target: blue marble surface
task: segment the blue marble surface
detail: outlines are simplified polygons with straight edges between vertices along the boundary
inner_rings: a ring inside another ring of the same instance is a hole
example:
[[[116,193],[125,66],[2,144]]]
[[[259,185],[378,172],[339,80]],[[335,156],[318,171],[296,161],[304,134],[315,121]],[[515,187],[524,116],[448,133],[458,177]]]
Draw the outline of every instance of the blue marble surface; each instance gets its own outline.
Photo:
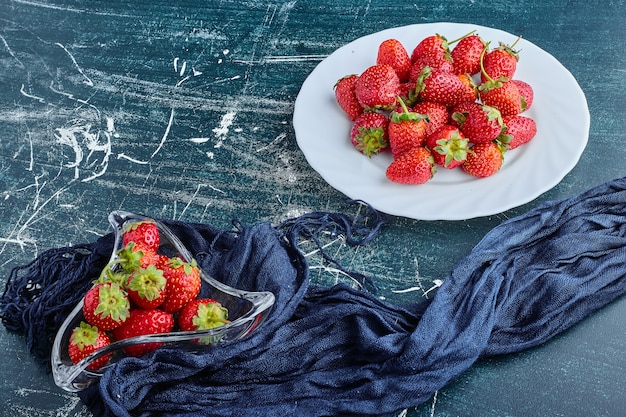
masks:
[[[295,99],[304,80],[320,61],[339,47],[355,39],[383,29],[410,24],[447,21],[482,25],[518,34],[553,55],[574,75],[586,96],[592,119],[588,145],[576,167],[555,187],[533,201],[500,214],[463,221],[423,221],[391,216],[381,236],[368,246],[350,250],[340,241],[334,242],[336,255],[349,267],[371,275],[380,285],[382,296],[391,302],[403,303],[434,294],[437,283],[492,227],[545,201],[570,196],[626,173],[625,122],[626,58],[622,52],[626,37],[626,5],[623,0],[601,3],[564,1],[423,1],[419,2],[351,1],[183,1],[173,2],[3,0],[0,4],[0,208],[0,282],[3,286],[12,267],[26,263],[48,248],[91,241],[108,232],[107,214],[119,208],[151,216],[210,223],[227,229],[234,217],[246,223],[275,222],[314,210],[346,211],[345,196],[328,185],[307,163],[297,145],[291,121]],[[624,324],[626,300],[621,299],[540,347],[522,353],[482,360],[429,401],[405,412],[406,416],[510,416],[622,416],[626,407],[626,340]],[[0,416],[90,416],[75,395],[61,391],[29,355],[20,336],[0,328],[0,348],[4,353],[0,374]],[[345,278],[311,256],[314,280],[328,285]]]

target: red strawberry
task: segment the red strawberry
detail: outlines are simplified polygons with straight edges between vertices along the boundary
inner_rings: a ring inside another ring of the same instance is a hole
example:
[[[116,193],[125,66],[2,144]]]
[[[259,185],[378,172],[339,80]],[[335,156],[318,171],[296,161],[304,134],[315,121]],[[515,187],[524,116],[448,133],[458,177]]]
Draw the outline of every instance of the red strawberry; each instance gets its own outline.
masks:
[[[135,250],[142,250],[150,252],[157,252],[160,242],[160,234],[157,225],[151,221],[142,221],[138,222],[134,222],[124,228],[122,237],[123,241],[123,247],[127,246],[129,242],[134,242],[135,246]]]
[[[379,152],[388,146],[388,128],[389,120],[385,115],[375,112],[365,112],[356,119],[352,127],[350,136],[352,143],[357,150],[369,157]]]
[[[501,133],[502,127],[502,119],[500,113],[497,109],[477,103],[468,103],[453,109],[452,119],[459,124],[462,132],[469,141],[475,144],[483,143],[492,141]]]
[[[453,106],[461,102],[463,96],[466,90],[466,86],[455,74],[451,73],[433,70],[426,66],[422,72],[416,83],[416,89],[419,93],[419,97],[424,101],[432,101],[449,106]]]
[[[430,135],[441,126],[447,124],[449,117],[449,113],[447,107],[443,104],[426,101],[418,103],[412,108],[414,112],[428,116],[426,127],[426,136]]]
[[[488,142],[479,144],[473,146],[467,156],[466,160],[462,166],[463,170],[469,174],[476,177],[481,178],[487,177],[492,175],[499,171],[503,162],[503,151],[497,143],[493,142]]]
[[[519,52],[513,49],[519,40],[519,37],[513,44],[509,46],[501,42],[499,47],[488,52],[483,52],[484,56],[482,59],[482,68],[485,68],[481,72],[481,81],[485,83],[488,79],[487,76],[495,80],[500,79],[511,80],[514,76],[519,58]]]
[[[400,84],[400,87],[398,97],[403,100],[404,103],[408,106],[412,106],[417,103],[419,99],[416,91],[415,90],[416,85],[414,81],[409,81]],[[396,108],[401,107],[398,105],[396,105]]]
[[[199,269],[194,259],[188,263],[175,256],[162,266],[163,270],[163,276],[167,279],[166,290],[166,296],[161,308],[168,313],[175,313],[182,309],[185,305],[198,296],[201,286],[201,279]]]
[[[522,103],[522,98],[519,90],[514,83],[497,81],[490,79],[479,87],[481,101],[485,105],[496,108],[500,111],[501,115],[504,116],[519,114],[523,110]]]
[[[473,80],[470,75],[464,74],[459,74],[458,77],[464,85],[464,92],[458,102],[472,102],[478,100],[478,90]]]
[[[113,334],[115,340],[119,341],[138,336],[164,333],[168,333],[172,331],[174,324],[174,319],[172,315],[159,309],[146,310],[142,309],[134,309],[130,311],[130,316],[122,326],[114,329]],[[124,351],[127,355],[138,357],[154,350],[161,346],[162,342],[152,342],[125,347]]]
[[[223,325],[229,323],[228,318],[228,310],[215,300],[207,298],[196,299],[187,304],[180,312],[178,316],[178,324],[181,331],[192,331],[212,329]]]
[[[129,276],[126,288],[129,298],[137,306],[144,309],[154,309],[161,305],[165,299],[166,291],[166,280],[163,275],[163,271],[154,265],[151,265],[146,268],[140,268],[134,272]]]
[[[386,65],[374,65],[368,68],[359,76],[355,82],[355,93],[358,101],[365,110],[377,109],[390,110],[395,106],[400,87],[400,81],[393,67]]]
[[[503,117],[503,123],[505,127],[502,134],[497,138],[510,149],[514,149],[528,142],[536,135],[537,129],[535,121],[531,118],[519,115],[515,115],[511,116],[507,116]]]
[[[457,74],[469,74],[470,76],[480,72],[480,57],[485,46],[484,41],[477,35],[470,35],[460,40],[450,53],[454,68],[454,72]]]
[[[430,56],[438,60],[443,59],[451,60],[449,45],[445,37],[438,34],[429,36],[421,40],[414,49],[411,56],[411,62],[416,62],[421,56]]]
[[[468,141],[457,127],[450,125],[444,125],[432,134],[426,140],[426,147],[431,150],[435,164],[450,169],[455,168],[463,163],[466,159],[468,150]]]
[[[141,249],[137,246],[135,246],[135,242],[131,241],[123,248],[116,253],[117,259],[113,264],[119,264],[124,271],[131,273],[140,268],[146,268],[150,265],[155,265],[159,263],[162,256],[156,252],[146,249]]]
[[[401,42],[396,39],[387,39],[380,44],[378,50],[376,62],[377,65],[384,65],[382,64],[390,65],[395,71],[401,83],[408,80],[410,67],[411,67],[411,60],[405,48]]]
[[[422,184],[431,179],[435,171],[434,161],[430,151],[424,147],[418,147],[409,150],[393,160],[386,170],[386,177],[393,182],[404,184]]]
[[[105,282],[94,285],[85,295],[83,301],[83,313],[85,318],[88,323],[97,327],[103,331],[108,331],[120,326],[129,316],[130,303],[127,294],[118,283],[110,282]]]
[[[338,80],[334,87],[335,97],[337,102],[340,107],[346,114],[350,120],[354,121],[364,110],[356,98],[354,86],[358,76],[354,74],[348,75]]]
[[[443,59],[438,59],[429,55],[425,55],[418,58],[411,66],[409,74],[409,80],[413,82],[417,81],[425,67],[429,67],[431,70],[435,70],[449,73],[453,73],[454,69],[453,64],[449,60]]]
[[[81,320],[80,325],[72,330],[70,337],[68,348],[68,353],[72,363],[76,364],[94,352],[103,348],[110,344],[110,339],[105,332],[101,331],[95,326],[93,326]],[[107,363],[110,358],[111,354],[109,353],[93,361],[87,368],[94,371],[100,369]]]
[[[522,112],[527,110],[531,108],[534,98],[534,92],[530,84],[520,80],[511,80],[510,83],[515,84],[519,90],[522,103]]]
[[[413,112],[409,111],[401,100],[402,112],[396,111],[391,113],[388,129],[389,143],[394,158],[415,147],[423,146],[426,135],[426,124],[425,120],[426,116]]]

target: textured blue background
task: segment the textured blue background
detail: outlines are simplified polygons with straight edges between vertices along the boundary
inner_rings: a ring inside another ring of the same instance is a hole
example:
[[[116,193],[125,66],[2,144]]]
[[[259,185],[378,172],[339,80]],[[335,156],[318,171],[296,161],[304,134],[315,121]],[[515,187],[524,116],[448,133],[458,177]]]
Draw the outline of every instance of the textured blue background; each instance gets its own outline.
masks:
[[[621,0],[601,3],[564,1],[422,1],[418,2],[350,1],[180,1],[174,6],[168,1],[133,2],[5,0],[0,2],[0,260],[0,284],[4,283],[12,266],[28,262],[44,249],[89,241],[108,232],[107,214],[119,208],[151,216],[210,223],[227,229],[234,217],[248,224],[266,220],[274,223],[313,210],[348,211],[343,195],[326,184],[307,164],[298,148],[291,123],[294,101],[305,78],[323,58],[339,47],[363,35],[394,26],[443,21],[479,24],[518,34],[555,56],[576,78],[586,95],[591,115],[590,141],[578,165],[558,186],[528,204],[495,216],[456,222],[429,222],[393,217],[373,245],[349,250],[340,239],[329,244],[345,265],[374,277],[382,288],[381,295],[393,302],[405,302],[434,294],[432,289],[490,228],[544,201],[569,196],[624,174],[626,59],[622,52],[626,36],[626,3]],[[621,416],[626,406],[626,341],[623,318],[626,313],[626,300],[620,300],[543,346],[519,354],[482,361],[427,403],[406,412],[408,416]],[[57,416],[89,416],[76,397],[59,390],[30,357],[20,336],[0,330],[0,348],[4,353],[0,374],[0,415]],[[311,255],[314,280],[328,284],[346,279]]]

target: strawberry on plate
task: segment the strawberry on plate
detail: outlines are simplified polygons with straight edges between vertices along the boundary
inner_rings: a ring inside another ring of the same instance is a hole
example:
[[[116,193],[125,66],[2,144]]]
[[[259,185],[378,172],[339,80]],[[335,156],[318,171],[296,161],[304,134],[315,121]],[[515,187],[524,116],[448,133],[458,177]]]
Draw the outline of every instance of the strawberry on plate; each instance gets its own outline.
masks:
[[[426,138],[426,147],[431,150],[434,161],[436,165],[451,169],[461,165],[466,160],[469,149],[469,143],[458,127],[450,125],[445,125]]]
[[[355,93],[358,100],[362,107],[366,110],[390,110],[394,108],[396,103],[396,99],[400,90],[400,80],[393,67],[389,65],[383,64],[381,65],[374,65],[369,67],[359,76],[355,82]]]
[[[529,142],[535,136],[537,131],[536,122],[531,118],[520,115],[515,115],[511,116],[507,116],[503,117],[503,123],[505,127],[502,134],[497,139],[507,146],[509,150],[514,149]]]
[[[424,101],[430,101],[442,104],[449,107],[453,106],[461,102],[466,91],[466,86],[456,74],[439,70],[433,70],[429,67],[425,67],[420,74],[416,83],[416,89],[419,93],[419,97]]]
[[[360,152],[369,157],[379,152],[388,147],[388,127],[389,121],[387,117],[380,113],[367,111],[356,118],[351,129],[350,136],[353,146]]]
[[[338,104],[348,117],[350,120],[354,121],[364,111],[356,96],[355,91],[355,82],[358,77],[355,73],[350,75],[347,75],[338,80],[334,87],[335,97]]]
[[[519,51],[515,50],[514,48],[520,38],[518,38],[511,46],[507,45],[501,42],[499,43],[499,47],[488,52],[483,52],[484,56],[482,59],[482,67],[485,70],[481,70],[481,82],[487,82],[488,78],[506,80],[511,80],[515,74],[519,57]],[[489,42],[486,43],[486,49],[489,45]]]
[[[68,353],[72,363],[76,364],[91,354],[111,344],[110,339],[107,334],[96,327],[83,321],[71,332],[68,348]],[[87,366],[87,369],[95,371],[103,367],[109,361],[111,354],[109,353],[97,359]]]
[[[384,64],[389,65],[394,69],[401,83],[408,80],[411,64],[411,60],[406,49],[402,43],[396,39],[387,39],[380,44],[378,50],[376,64],[380,65]]]
[[[459,125],[463,133],[472,143],[476,144],[488,142],[494,140],[500,133],[502,129],[502,118],[500,112],[495,108],[482,105],[478,102],[462,103],[453,109],[452,118],[455,123]]]
[[[415,47],[411,55],[411,61],[416,62],[420,57],[429,56],[438,60],[446,60],[451,61],[449,44],[446,38],[436,33],[435,35],[429,36],[421,40]]]
[[[509,81],[502,82],[490,79],[479,87],[480,94],[480,98],[483,104],[492,107],[497,108],[503,116],[515,115],[520,113],[524,110],[523,105],[523,101],[519,90],[516,84]]]
[[[480,58],[484,48],[485,48],[485,43],[480,36],[473,34],[462,39],[456,44],[450,53],[455,73],[458,74],[467,74],[471,76],[480,72]]]
[[[522,112],[527,110],[531,108],[533,102],[534,96],[534,92],[532,86],[526,82],[521,80],[514,79],[509,81],[514,84],[519,90],[522,103]]]
[[[438,103],[426,101],[422,101],[413,106],[413,111],[417,113],[427,115],[426,134],[428,136],[442,126],[448,123],[449,115],[448,109],[445,105]]]
[[[123,340],[138,336],[166,333],[171,332],[174,326],[174,319],[172,315],[159,309],[146,310],[137,308],[131,310],[129,318],[125,321],[123,325],[113,330],[113,335],[116,341]],[[128,346],[124,348],[124,352],[128,355],[138,357],[154,350],[161,346],[162,342],[154,342]]]
[[[499,171],[503,162],[503,150],[499,144],[495,142],[487,142],[472,146],[470,153],[468,152],[466,160],[463,164],[462,167],[464,171],[473,176],[480,178],[488,177]]]
[[[426,135],[426,118],[427,116],[410,111],[401,100],[401,111],[395,111],[391,113],[388,128],[388,132],[389,144],[394,158],[399,156],[406,151],[415,147],[423,146]]]
[[[405,152],[398,157],[394,159],[386,169],[386,177],[391,181],[402,184],[422,184],[428,181],[433,177],[435,170],[434,160],[430,151],[424,147],[416,147]]]
[[[129,316],[130,302],[127,294],[121,286],[114,282],[103,282],[95,285],[86,293],[83,299],[83,314],[87,322],[103,331],[108,331],[120,326]]]
[[[173,257],[162,266],[164,276],[167,282],[166,287],[166,296],[161,308],[168,313],[175,313],[182,309],[185,305],[198,296],[201,288],[201,278],[199,269],[194,258],[190,262],[186,262],[178,257]]]

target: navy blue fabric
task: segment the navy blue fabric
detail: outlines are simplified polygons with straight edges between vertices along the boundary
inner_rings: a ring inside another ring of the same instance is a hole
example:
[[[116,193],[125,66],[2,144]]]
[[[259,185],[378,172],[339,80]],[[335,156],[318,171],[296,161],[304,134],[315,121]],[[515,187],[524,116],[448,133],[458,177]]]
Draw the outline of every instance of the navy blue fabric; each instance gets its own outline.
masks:
[[[395,416],[401,410],[423,402],[482,357],[519,351],[542,343],[626,292],[626,180],[622,177],[569,199],[547,203],[496,227],[448,274],[432,301],[422,301],[403,307],[381,301],[376,295],[341,285],[326,287],[309,286],[306,260],[297,249],[298,236],[318,233],[326,225],[356,236],[355,244],[366,243],[380,227],[380,221],[362,221],[353,233],[344,216],[320,213],[276,227],[266,224],[243,228],[237,233],[218,232],[207,226],[172,222],[170,226],[182,237],[205,270],[231,286],[252,290],[271,290],[277,297],[275,308],[266,322],[250,338],[228,345],[212,346],[198,354],[161,349],[143,358],[127,358],[105,374],[99,383],[79,395],[97,416],[285,416]]]

